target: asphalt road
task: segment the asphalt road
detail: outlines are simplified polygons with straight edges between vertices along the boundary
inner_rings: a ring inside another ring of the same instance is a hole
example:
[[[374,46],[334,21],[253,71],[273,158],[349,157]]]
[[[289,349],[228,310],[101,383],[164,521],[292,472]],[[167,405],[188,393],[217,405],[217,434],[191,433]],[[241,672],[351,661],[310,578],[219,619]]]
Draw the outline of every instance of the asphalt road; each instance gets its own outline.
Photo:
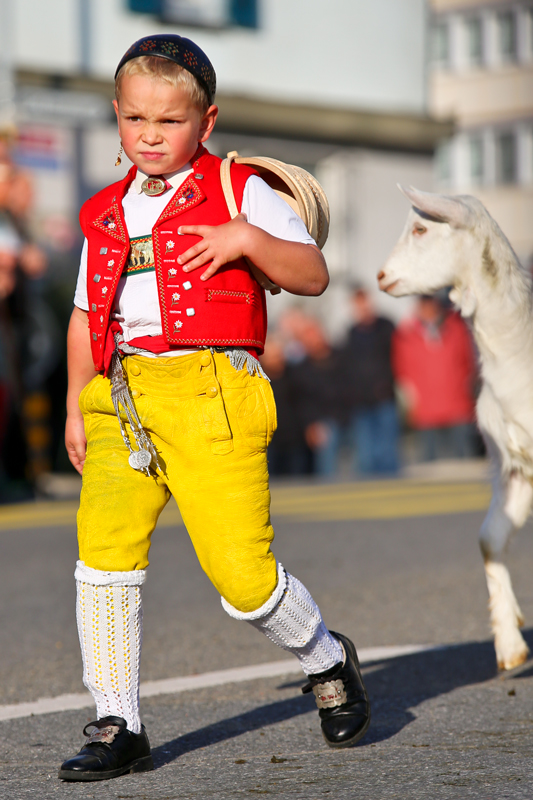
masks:
[[[339,486],[280,487],[273,492],[276,556],[312,590],[328,625],[349,635],[359,648],[412,644],[450,645],[442,649],[375,661],[364,668],[373,708],[372,728],[358,747],[344,751],[329,750],[322,740],[313,700],[298,691],[303,682],[296,673],[144,699],[141,710],[154,750],[156,771],[96,784],[63,784],[56,779],[58,764],[82,745],[81,727],[93,718],[91,708],[0,721],[0,798],[149,798],[155,800],[265,796],[314,798],[484,798],[533,798],[533,662],[506,676],[497,675],[488,625],[486,587],[476,539],[483,512],[487,500],[488,490],[483,485],[433,486],[388,482]],[[74,613],[75,530],[72,503],[0,509],[0,615],[0,707],[83,690]],[[154,535],[145,598],[145,631],[141,680],[157,680],[273,661],[287,657],[253,629],[226,616],[216,593],[202,573],[178,515],[170,509]],[[533,622],[532,531],[529,524],[512,545],[509,560],[515,588],[527,621]],[[525,630],[533,648],[533,630]]]

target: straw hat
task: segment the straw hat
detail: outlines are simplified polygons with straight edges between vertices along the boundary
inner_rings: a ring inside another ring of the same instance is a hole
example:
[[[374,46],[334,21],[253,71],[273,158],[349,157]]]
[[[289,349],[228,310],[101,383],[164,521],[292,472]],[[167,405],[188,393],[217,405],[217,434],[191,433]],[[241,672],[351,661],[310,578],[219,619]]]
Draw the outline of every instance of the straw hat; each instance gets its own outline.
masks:
[[[330,217],[329,205],[324,190],[315,177],[301,167],[287,164],[272,158],[258,156],[254,157],[240,157],[236,151],[231,151],[221,163],[221,181],[227,204],[232,218],[239,213],[235,200],[230,175],[231,163],[245,164],[255,169],[259,175],[281,198],[286,201],[301,218],[310,234],[315,240],[319,248],[323,248],[328,236]],[[259,284],[273,293],[277,293],[281,290],[274,284],[254,265],[249,265]]]

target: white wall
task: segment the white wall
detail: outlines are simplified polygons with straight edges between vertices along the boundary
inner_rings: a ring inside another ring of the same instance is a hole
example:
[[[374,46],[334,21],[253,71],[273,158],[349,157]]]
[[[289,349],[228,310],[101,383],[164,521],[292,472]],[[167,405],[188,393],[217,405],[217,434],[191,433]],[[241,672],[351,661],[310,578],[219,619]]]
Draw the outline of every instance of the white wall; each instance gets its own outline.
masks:
[[[11,0],[11,23],[13,30],[13,57],[15,66],[51,72],[77,72],[79,61],[79,0]]]
[[[217,71],[220,89],[227,93],[240,93],[320,104],[338,104],[369,109],[419,111],[424,108],[425,24],[425,1],[420,0],[331,0],[326,4],[321,0],[261,0],[261,27],[256,31],[240,29],[218,32],[163,26],[149,16],[131,14],[125,10],[123,0],[91,0],[88,36],[91,47],[91,72],[98,77],[110,79],[120,58],[134,40],[148,34],[166,31],[178,32],[191,37],[207,52]],[[79,0],[11,0],[16,10],[15,62],[20,67],[57,71],[75,71],[80,62],[80,33]]]

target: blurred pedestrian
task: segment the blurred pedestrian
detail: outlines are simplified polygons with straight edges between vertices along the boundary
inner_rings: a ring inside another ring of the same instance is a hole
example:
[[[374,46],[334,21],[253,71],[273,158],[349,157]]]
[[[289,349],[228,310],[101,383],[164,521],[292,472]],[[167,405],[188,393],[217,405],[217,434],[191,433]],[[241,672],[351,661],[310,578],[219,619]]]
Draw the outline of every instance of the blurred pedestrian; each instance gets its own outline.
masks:
[[[307,354],[304,342],[305,338],[305,331],[311,316],[296,304],[285,309],[281,314],[277,323],[277,331],[280,339],[283,345],[284,356],[288,364],[297,364],[302,362],[305,358]]]
[[[353,292],[351,300],[355,323],[349,330],[347,342],[342,352],[345,374],[343,391],[347,397],[347,401],[350,411],[349,428],[350,440],[354,446],[354,465],[356,472],[364,474],[394,474],[399,468],[398,450],[399,428],[391,360],[391,341],[395,326],[390,320],[377,315],[370,294],[363,288],[358,287]]]
[[[46,271],[46,258],[42,250],[32,241],[29,220],[33,197],[31,180],[12,160],[13,131],[0,132],[0,386],[2,419],[0,423],[0,501],[22,499],[31,493],[30,483],[37,473],[48,467],[47,452],[50,437],[48,428],[49,404],[43,390],[45,376],[43,358],[49,339],[45,326],[38,326],[36,310],[41,306],[34,290],[35,282]]]
[[[260,360],[263,368],[270,379],[276,403],[277,417],[277,428],[268,449],[269,474],[273,476],[309,474],[312,470],[312,453],[306,441],[303,422],[298,412],[297,386],[294,377],[294,367],[287,360],[283,338],[269,335],[266,340],[264,352]]]
[[[331,345],[320,322],[316,319],[309,317],[299,331],[300,341],[305,349],[306,356],[302,361],[294,366],[294,378],[297,389],[297,404],[299,419],[304,426],[306,442],[314,454],[314,472],[324,477],[332,477],[337,473],[342,425],[346,420],[346,408],[343,402],[345,396],[342,390],[343,382],[343,365],[340,351]]]
[[[437,297],[422,296],[418,299],[414,316],[400,324],[393,337],[393,366],[395,377],[404,395],[409,422],[418,433],[420,456],[424,462],[443,457],[465,458],[474,454],[474,387],[476,375],[476,364],[473,344],[468,329],[459,314],[446,308]]]

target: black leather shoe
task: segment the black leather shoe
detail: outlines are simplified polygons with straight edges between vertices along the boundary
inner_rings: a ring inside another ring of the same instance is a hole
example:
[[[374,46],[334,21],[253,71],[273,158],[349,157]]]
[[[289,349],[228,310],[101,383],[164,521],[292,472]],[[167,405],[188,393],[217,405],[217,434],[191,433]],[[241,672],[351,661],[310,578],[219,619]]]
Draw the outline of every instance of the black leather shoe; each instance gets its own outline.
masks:
[[[154,770],[148,737],[143,725],[139,735],[127,730],[127,723],[123,718],[115,716],[107,716],[85,726],[83,733],[89,738],[78,754],[64,762],[60,767],[58,778],[68,781],[93,781],[114,778],[124,774]]]
[[[370,724],[370,704],[361,674],[355,646],[346,636],[331,631],[332,635],[341,643],[345,654],[345,660],[324,673],[308,676],[310,682],[301,689],[304,694],[313,691],[319,711],[323,735],[329,746],[339,748],[352,746],[364,736]]]

